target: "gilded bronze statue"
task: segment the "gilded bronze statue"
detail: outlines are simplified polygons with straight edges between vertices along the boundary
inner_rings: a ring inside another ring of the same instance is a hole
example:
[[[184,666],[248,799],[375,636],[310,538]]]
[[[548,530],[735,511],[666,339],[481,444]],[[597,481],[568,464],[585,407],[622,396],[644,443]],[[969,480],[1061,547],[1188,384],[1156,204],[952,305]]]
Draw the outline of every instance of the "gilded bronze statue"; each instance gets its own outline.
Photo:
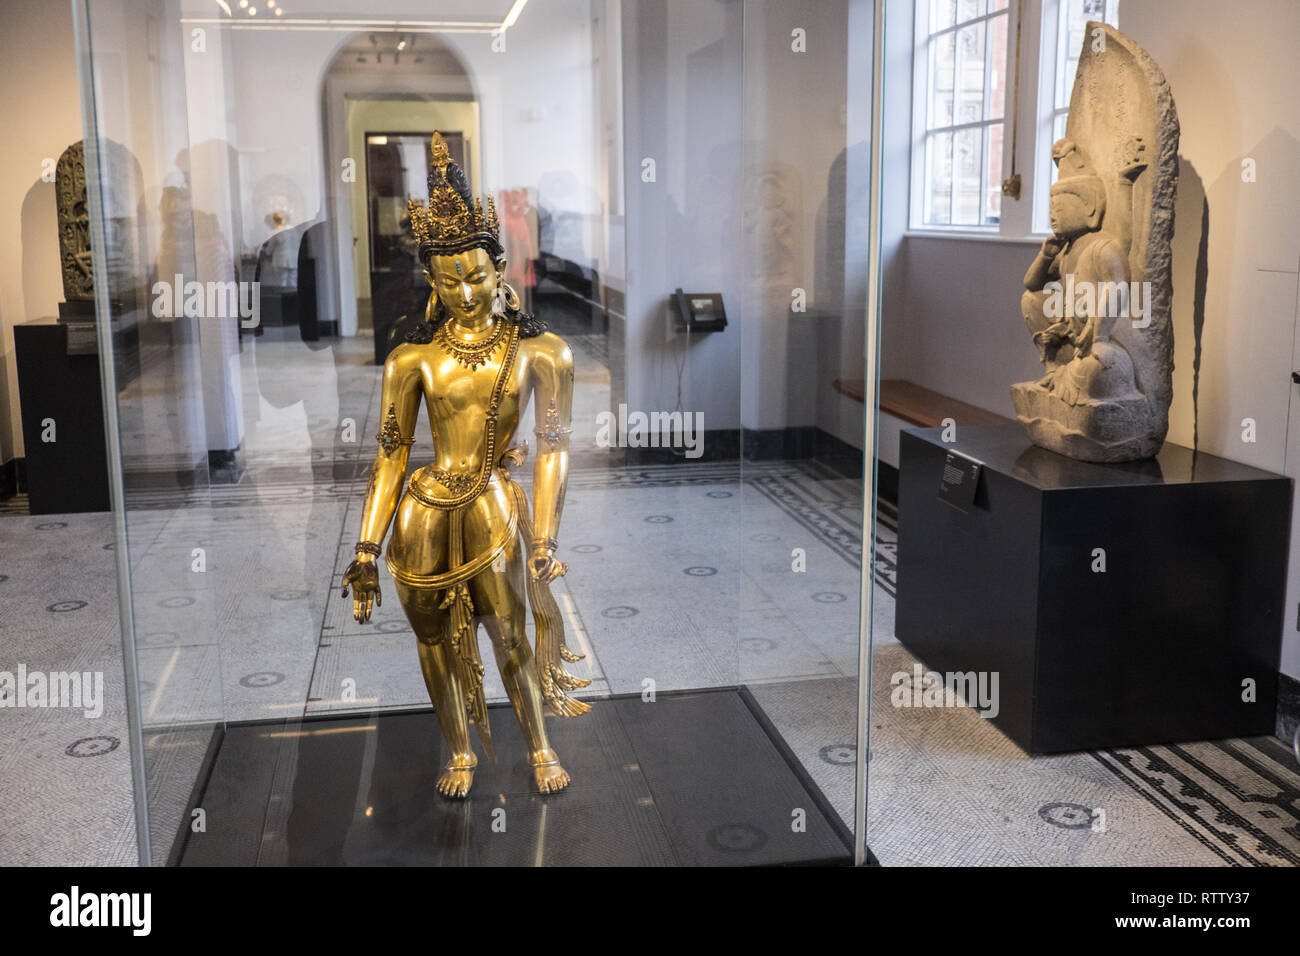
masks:
[[[567,344],[521,308],[517,293],[505,282],[505,258],[494,200],[475,200],[463,171],[451,159],[441,135],[433,135],[428,204],[408,202],[411,226],[431,289],[424,318],[390,354],[384,366],[378,448],[368,486],[356,554],[343,579],[343,596],[354,593],[354,619],[364,624],[381,601],[377,563],[390,522],[393,527],[385,561],[416,637],[424,679],[451,755],[436,787],[446,797],[467,797],[477,764],[468,729],[472,721],[488,756],[492,747],[478,643],[478,623],[486,628],[505,688],[521,727],[537,789],[546,794],[564,789],[570,780],[548,740],[542,708],[569,718],[590,708],[567,693],[591,683],[568,673],[563,664],[583,659],[565,646],[562,618],[549,587],[568,567],[556,560],[557,536],[566,487],[574,369]],[[509,469],[523,464],[528,447],[510,445],[531,398],[539,449],[533,469],[533,508]],[[425,403],[432,432],[433,462],[405,477],[421,400]],[[535,618],[536,652],[525,637],[525,595]]]

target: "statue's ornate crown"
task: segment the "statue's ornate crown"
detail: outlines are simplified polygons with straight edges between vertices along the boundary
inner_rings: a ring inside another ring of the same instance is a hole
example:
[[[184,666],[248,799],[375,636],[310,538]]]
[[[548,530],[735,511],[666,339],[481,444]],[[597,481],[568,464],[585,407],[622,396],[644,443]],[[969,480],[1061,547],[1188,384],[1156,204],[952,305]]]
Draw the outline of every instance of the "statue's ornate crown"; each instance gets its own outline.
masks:
[[[419,244],[421,259],[427,261],[430,255],[454,253],[475,247],[483,247],[493,254],[500,254],[499,221],[493,197],[488,196],[485,213],[483,200],[474,198],[463,170],[452,160],[445,141],[440,133],[435,132],[432,139],[432,164],[428,177],[429,199],[427,207],[422,200],[408,199],[408,209],[412,231]]]

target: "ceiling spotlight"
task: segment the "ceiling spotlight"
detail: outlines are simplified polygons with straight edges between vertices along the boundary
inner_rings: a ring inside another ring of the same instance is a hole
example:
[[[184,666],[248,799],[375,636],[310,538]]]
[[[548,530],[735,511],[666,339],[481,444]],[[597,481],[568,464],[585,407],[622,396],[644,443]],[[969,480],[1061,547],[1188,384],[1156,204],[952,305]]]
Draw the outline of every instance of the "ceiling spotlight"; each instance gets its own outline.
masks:
[[[277,6],[275,9],[275,16],[282,16],[284,12],[282,8]]]
[[[247,8],[249,4],[249,0],[239,0],[239,8],[243,9]]]
[[[404,39],[400,39],[397,45],[397,50],[400,51],[405,50],[408,42]]]
[[[268,8],[276,8],[276,0],[268,0],[267,4]]]
[[[248,16],[257,16],[257,8],[252,6],[248,7]]]

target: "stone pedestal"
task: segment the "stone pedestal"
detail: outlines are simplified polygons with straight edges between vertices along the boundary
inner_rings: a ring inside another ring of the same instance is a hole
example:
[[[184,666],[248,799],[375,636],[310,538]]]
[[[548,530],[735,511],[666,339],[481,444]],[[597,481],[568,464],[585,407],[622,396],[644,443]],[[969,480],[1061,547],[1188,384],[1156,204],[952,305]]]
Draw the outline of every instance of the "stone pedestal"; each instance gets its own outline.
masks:
[[[1019,425],[957,428],[957,442],[944,444],[940,429],[905,429],[901,438],[897,636],[932,672],[998,672],[999,699],[995,725],[1027,752],[1044,753],[1272,734],[1282,631],[1292,487],[1287,478],[1168,443],[1149,461],[1099,464],[1073,460],[1032,445]],[[973,503],[966,513],[939,498],[941,477],[950,451],[983,463]],[[1254,700],[1242,687],[1246,680],[1254,681]]]
[[[106,511],[110,509],[107,454],[99,356],[94,348],[94,325],[46,321],[15,326],[14,331],[29,508],[32,515]]]

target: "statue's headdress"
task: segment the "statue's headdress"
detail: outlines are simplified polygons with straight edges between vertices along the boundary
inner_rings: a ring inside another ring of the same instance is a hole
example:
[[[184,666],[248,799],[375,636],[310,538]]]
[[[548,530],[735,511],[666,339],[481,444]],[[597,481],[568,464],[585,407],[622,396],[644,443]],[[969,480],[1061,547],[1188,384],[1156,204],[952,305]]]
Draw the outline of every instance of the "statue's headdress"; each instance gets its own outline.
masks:
[[[494,200],[490,195],[487,199],[485,213],[483,200],[474,198],[464,171],[452,160],[445,141],[440,133],[435,132],[432,139],[432,163],[428,176],[429,201],[427,207],[422,200],[407,200],[412,232],[418,242],[420,259],[427,264],[430,256],[452,254],[481,247],[497,260],[504,252],[499,236],[499,223]]]
[[[1068,192],[1081,198],[1089,209],[1093,227],[1099,224],[1105,211],[1106,191],[1102,178],[1098,176],[1083,150],[1073,140],[1066,138],[1057,141],[1052,147],[1052,156],[1058,167],[1058,178],[1051,188],[1051,193]]]

